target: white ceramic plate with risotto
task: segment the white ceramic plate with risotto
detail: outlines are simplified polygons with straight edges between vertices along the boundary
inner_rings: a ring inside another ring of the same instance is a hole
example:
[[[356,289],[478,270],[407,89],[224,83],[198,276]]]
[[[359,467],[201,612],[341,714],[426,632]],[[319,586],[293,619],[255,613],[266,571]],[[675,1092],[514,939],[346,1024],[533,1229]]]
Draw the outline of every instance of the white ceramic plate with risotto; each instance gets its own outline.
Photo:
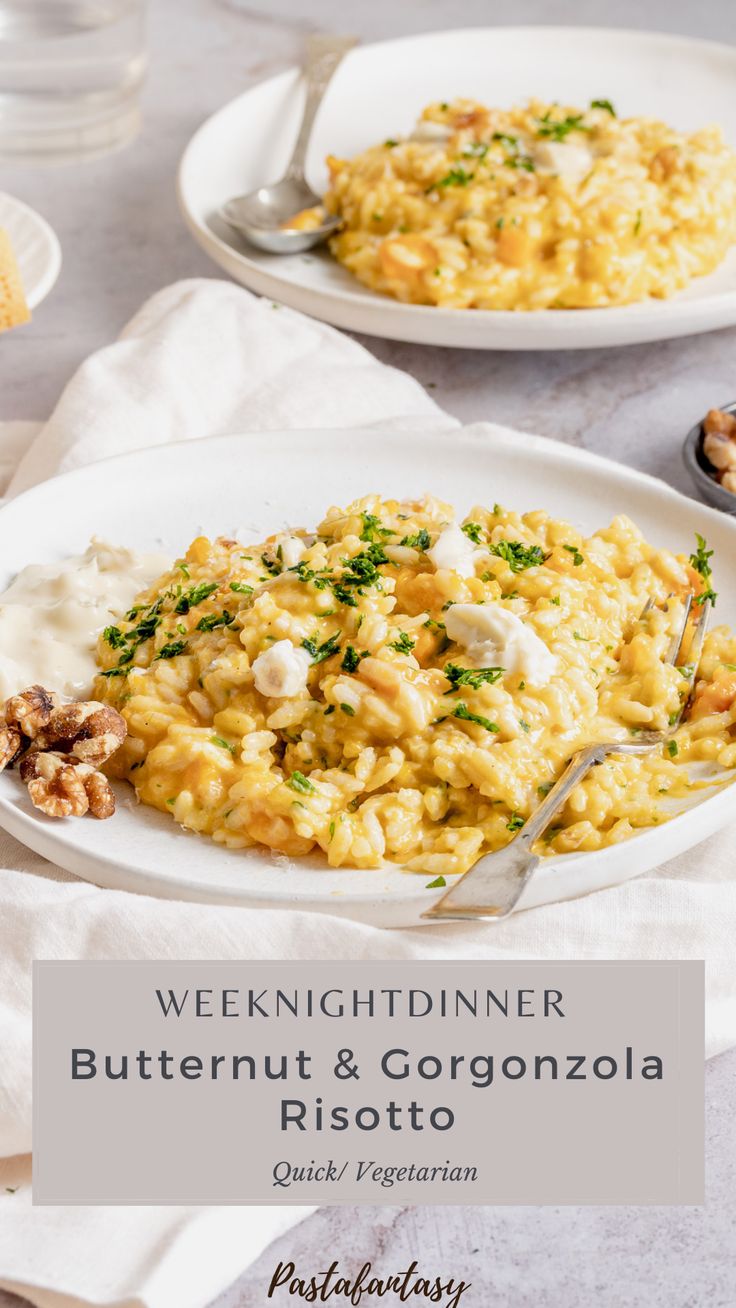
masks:
[[[273,256],[251,247],[216,216],[219,206],[229,198],[281,177],[297,132],[304,94],[298,69],[292,69],[247,91],[210,118],[193,137],[181,161],[178,186],[181,209],[194,238],[222,269],[249,288],[344,329],[418,343],[481,349],[530,350],[616,346],[708,331],[736,323],[736,248],[712,274],[696,279],[674,297],[617,307],[513,312],[406,305],[363,286],[323,248],[305,255]],[[355,49],[339,68],[318,117],[309,152],[308,175],[318,193],[327,187],[326,154],[350,157],[371,145],[408,133],[425,104],[462,97],[505,108],[535,98],[585,107],[595,98],[612,100],[620,117],[654,117],[683,132],[719,123],[729,144],[736,147],[736,48],[678,36],[621,30],[525,27],[466,30],[424,34]]]
[[[589,534],[623,511],[633,518],[653,544],[688,552],[698,531],[714,549],[719,619],[736,626],[736,579],[728,562],[736,549],[736,522],[642,474],[575,448],[481,423],[447,436],[351,430],[249,434],[161,447],[102,462],[42,484],[0,509],[0,591],[29,562],[51,562],[84,550],[93,534],[138,550],[162,550],[177,558],[200,531],[213,536],[239,529],[240,539],[258,541],[282,527],[314,526],[329,504],[344,504],[371,491],[400,498],[432,493],[450,501],[463,516],[480,499],[522,512],[541,507]],[[326,912],[387,926],[413,924],[438,892],[427,888],[430,877],[395,868],[368,871],[328,869],[321,857],[295,861],[257,849],[231,851],[176,826],[171,817],[135,803],[131,787],[120,784],[118,813],[110,820],[52,820],[33,809],[14,771],[0,774],[0,825],[40,854],[96,884],[179,899]],[[523,902],[524,907],[581,895],[634,877],[702,840],[733,817],[734,792],[728,787],[693,795],[693,808],[668,822],[599,852],[556,856],[543,861]]]

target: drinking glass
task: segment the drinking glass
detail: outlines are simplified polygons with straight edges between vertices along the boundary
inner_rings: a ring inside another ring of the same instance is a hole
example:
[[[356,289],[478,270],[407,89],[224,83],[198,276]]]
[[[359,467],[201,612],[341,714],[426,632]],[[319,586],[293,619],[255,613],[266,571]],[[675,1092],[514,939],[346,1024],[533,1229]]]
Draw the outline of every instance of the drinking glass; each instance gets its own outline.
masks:
[[[139,94],[146,66],[145,39],[145,0],[0,0],[0,157],[45,159],[91,157],[129,142],[139,127]]]

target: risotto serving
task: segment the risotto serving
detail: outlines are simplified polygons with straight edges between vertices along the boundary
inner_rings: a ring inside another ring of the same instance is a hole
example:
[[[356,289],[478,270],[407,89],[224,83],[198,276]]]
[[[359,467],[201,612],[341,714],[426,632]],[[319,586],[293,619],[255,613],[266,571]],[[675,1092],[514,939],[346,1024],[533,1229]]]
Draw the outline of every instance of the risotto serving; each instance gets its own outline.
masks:
[[[293,856],[320,848],[331,866],[378,867],[385,860],[436,876],[466,871],[481,854],[507,844],[549,789],[575,749],[595,739],[626,739],[643,728],[666,728],[681,708],[683,676],[663,661],[669,635],[682,615],[682,596],[711,594],[709,554],[702,539],[690,559],[651,547],[627,517],[587,538],[541,511],[519,516],[500,507],[476,508],[460,523],[449,505],[431,498],[409,503],[369,496],[344,509],[332,508],[314,532],[282,532],[256,546],[199,537],[175,566],[139,595],[124,621],[104,629],[95,694],[122,713],[129,733],[110,766],[132,782],[140,799],[232,849],[260,843]],[[695,697],[684,722],[660,753],[644,757],[611,757],[575,790],[548,837],[548,852],[599,849],[668,817],[663,802],[699,785],[685,766],[701,760],[728,770],[736,765],[736,638],[723,626],[708,635]],[[649,595],[670,604],[639,617]]]
[[[649,118],[619,119],[609,100],[593,101],[588,109],[536,101],[509,110],[491,109],[468,99],[428,106],[409,138],[387,140],[349,159],[328,158],[332,181],[324,204],[345,223],[331,242],[332,253],[365,285],[405,302],[450,307],[512,310],[601,307],[668,296],[719,265],[736,236],[736,157],[715,125],[687,135]]]

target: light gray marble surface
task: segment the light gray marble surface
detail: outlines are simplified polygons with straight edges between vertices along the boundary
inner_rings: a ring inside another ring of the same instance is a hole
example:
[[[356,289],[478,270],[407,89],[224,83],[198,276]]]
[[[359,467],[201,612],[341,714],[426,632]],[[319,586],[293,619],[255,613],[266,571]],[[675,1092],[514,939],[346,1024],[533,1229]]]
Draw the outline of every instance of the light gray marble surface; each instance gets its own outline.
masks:
[[[125,151],[89,164],[44,168],[21,164],[2,168],[0,186],[38,208],[51,220],[63,243],[64,265],[60,281],[29,327],[5,338],[0,358],[0,418],[42,418],[50,411],[66,379],[88,353],[110,341],[148,294],[180,277],[220,275],[190,240],[178,216],[174,194],[175,167],[185,143],[203,118],[244,88],[296,61],[304,34],[315,29],[352,30],[367,41],[441,27],[534,22],[630,26],[736,41],[736,4],[724,0],[527,0],[512,11],[498,0],[264,0],[229,6],[222,0],[152,0],[150,33],[152,59],[142,136]],[[328,1250],[353,1271],[369,1258],[378,1272],[400,1271],[415,1256],[426,1271],[449,1273],[474,1283],[462,1302],[470,1308],[660,1308],[733,1308],[736,1303],[736,1051],[708,1064],[708,1202],[704,1209],[455,1208],[324,1210],[267,1253],[217,1303],[217,1308],[255,1308],[265,1303],[265,1287],[278,1258],[287,1256],[312,1273],[323,1265]],[[489,418],[584,446],[656,474],[683,490],[690,490],[679,456],[683,434],[708,406],[736,397],[736,333],[735,329],[684,340],[608,351],[515,355],[433,349],[364,338],[369,349],[430,385],[438,402],[465,421]],[[0,1308],[21,1302],[0,1292]]]

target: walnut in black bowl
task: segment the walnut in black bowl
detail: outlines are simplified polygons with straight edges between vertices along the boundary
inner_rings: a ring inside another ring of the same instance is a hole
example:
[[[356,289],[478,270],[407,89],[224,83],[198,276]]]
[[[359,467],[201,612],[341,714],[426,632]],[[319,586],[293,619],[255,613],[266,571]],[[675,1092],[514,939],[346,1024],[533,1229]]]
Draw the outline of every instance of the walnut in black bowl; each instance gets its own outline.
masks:
[[[736,515],[736,401],[716,409],[712,409],[687,435],[683,450],[684,460],[693,481],[702,498],[711,505],[731,515]]]

